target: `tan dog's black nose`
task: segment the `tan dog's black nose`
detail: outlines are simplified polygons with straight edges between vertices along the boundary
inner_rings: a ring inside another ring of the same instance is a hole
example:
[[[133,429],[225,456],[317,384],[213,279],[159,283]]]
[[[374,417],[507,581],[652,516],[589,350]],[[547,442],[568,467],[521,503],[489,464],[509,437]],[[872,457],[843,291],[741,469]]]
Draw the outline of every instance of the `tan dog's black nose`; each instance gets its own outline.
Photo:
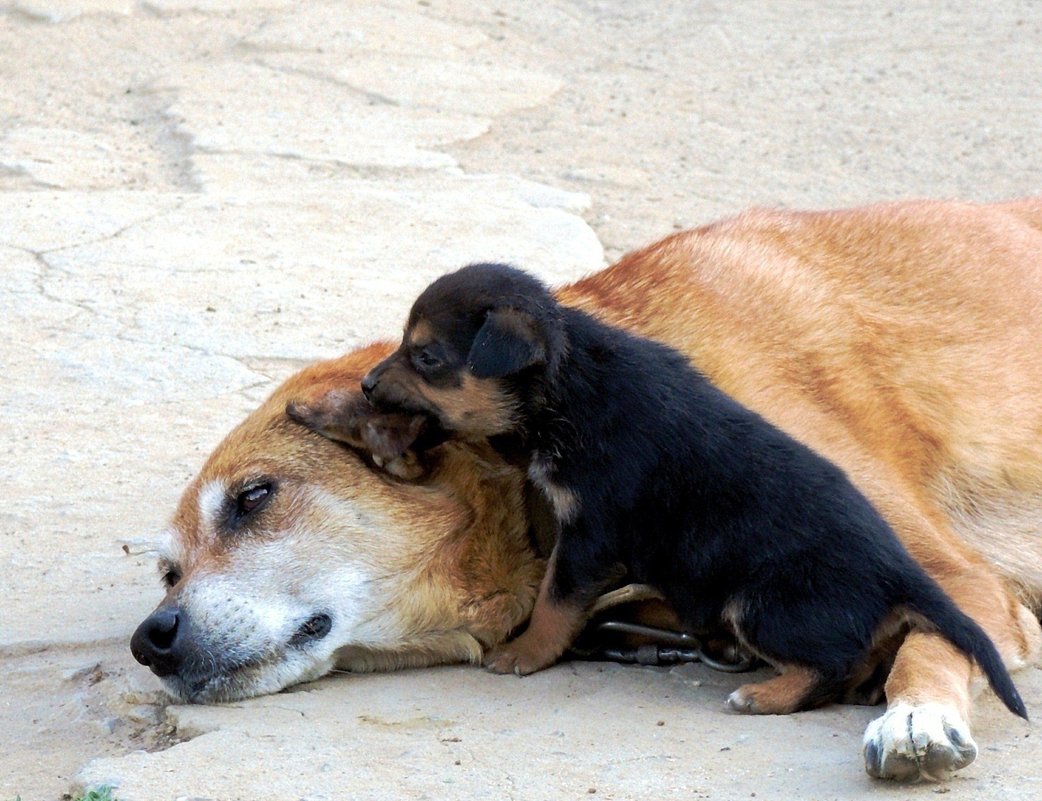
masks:
[[[139,625],[131,640],[131,652],[138,662],[148,667],[158,676],[165,676],[175,673],[180,666],[183,656],[178,634],[183,633],[182,614],[177,607],[164,606],[157,609]]]

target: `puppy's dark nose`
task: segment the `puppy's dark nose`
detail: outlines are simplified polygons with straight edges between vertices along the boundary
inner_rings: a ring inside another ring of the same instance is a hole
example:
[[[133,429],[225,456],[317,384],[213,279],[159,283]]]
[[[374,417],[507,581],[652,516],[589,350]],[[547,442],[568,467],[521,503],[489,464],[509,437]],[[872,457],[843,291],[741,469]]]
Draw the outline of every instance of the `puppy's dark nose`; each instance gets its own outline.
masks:
[[[166,606],[157,609],[141,623],[133,635],[130,643],[132,654],[139,663],[148,667],[158,676],[165,676],[176,672],[182,662],[182,650],[179,646],[184,639],[183,613],[176,607]]]
[[[389,364],[396,358],[394,354],[379,363],[368,372],[361,382],[361,386],[363,393],[368,400],[374,402],[373,394]]]
[[[372,400],[371,395],[378,382],[378,376],[375,375],[376,371],[375,369],[364,376],[361,382],[361,388],[363,393],[367,399]]]

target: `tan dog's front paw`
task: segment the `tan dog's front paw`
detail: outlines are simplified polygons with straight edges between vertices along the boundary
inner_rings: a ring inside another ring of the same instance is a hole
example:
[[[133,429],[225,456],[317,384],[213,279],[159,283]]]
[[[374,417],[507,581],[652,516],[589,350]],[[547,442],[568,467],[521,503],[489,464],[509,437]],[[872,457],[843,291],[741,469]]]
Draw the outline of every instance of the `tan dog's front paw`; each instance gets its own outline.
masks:
[[[864,753],[866,770],[871,777],[905,782],[926,781],[948,781],[954,772],[972,763],[979,752],[967,724],[956,708],[935,702],[916,705],[899,702],[892,706],[880,717],[868,724],[864,737]]]
[[[513,641],[494,648],[487,655],[484,661],[485,666],[492,672],[502,674],[512,673],[518,676],[528,675],[551,666],[556,660],[556,656],[552,654],[547,654],[525,642],[524,635]]]

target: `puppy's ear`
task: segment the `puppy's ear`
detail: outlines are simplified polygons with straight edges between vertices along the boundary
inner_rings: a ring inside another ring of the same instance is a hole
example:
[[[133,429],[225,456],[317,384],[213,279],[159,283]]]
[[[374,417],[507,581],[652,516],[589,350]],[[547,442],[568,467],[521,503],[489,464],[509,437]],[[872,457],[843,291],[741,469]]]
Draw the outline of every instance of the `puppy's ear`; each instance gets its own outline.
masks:
[[[538,329],[537,320],[527,313],[512,308],[492,309],[487,315],[485,321],[475,338],[467,359],[467,366],[477,378],[497,378],[514,374],[528,367],[546,363],[546,346]]]
[[[400,478],[412,480],[420,477],[426,471],[414,448],[427,426],[427,418],[423,415],[379,412],[361,393],[332,389],[305,400],[291,400],[286,407],[286,416],[328,439],[340,442],[369,455],[376,466]]]

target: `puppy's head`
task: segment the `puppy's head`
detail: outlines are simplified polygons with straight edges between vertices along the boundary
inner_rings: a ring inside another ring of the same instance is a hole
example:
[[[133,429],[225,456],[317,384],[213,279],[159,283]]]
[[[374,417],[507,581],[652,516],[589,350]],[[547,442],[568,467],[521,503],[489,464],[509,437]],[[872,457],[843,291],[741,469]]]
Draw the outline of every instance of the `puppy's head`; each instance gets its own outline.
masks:
[[[362,389],[376,407],[432,416],[442,428],[476,440],[514,430],[519,423],[520,393],[528,380],[554,372],[565,348],[559,306],[545,286],[535,278],[515,268],[496,264],[474,264],[439,278],[422,293],[412,307],[400,348],[363,378]]]

